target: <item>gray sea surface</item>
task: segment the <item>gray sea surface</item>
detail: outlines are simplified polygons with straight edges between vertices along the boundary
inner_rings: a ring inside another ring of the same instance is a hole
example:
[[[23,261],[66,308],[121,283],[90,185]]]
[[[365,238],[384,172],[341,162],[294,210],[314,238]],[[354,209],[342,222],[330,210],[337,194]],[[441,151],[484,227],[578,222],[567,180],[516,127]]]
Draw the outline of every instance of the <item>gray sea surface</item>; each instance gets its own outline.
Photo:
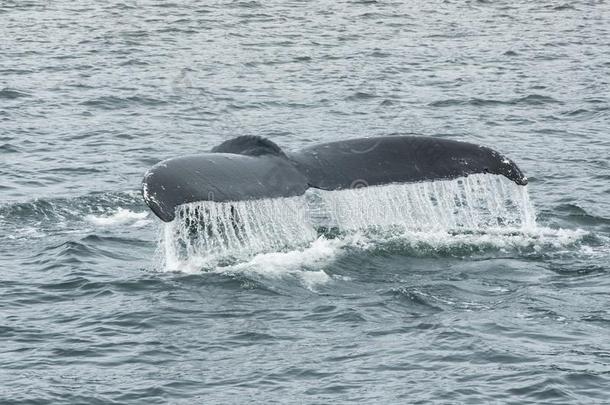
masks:
[[[452,403],[584,403],[610,403],[610,4],[606,1],[206,1],[133,1],[0,0],[0,403],[13,404]],[[462,234],[420,232],[389,236],[336,234],[320,228],[314,242],[258,254],[230,264],[164,266],[163,225],[146,207],[139,192],[143,172],[163,159],[204,151],[236,135],[261,135],[290,151],[319,142],[390,135],[420,135],[467,141],[489,146],[514,159],[530,179],[528,190],[536,215],[536,231]]]

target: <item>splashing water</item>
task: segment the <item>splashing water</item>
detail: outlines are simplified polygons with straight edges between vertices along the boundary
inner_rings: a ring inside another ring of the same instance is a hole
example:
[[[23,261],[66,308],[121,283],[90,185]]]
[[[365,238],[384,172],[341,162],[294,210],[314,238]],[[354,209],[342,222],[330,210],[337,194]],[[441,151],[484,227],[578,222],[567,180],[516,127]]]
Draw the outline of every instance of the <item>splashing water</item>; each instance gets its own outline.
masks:
[[[100,216],[91,214],[84,217],[86,220],[94,225],[102,227],[117,226],[124,225],[129,223],[133,226],[137,227],[145,225],[149,221],[145,221],[149,214],[146,212],[136,212],[122,208],[118,208],[112,215],[106,216]]]
[[[260,253],[279,252],[309,246],[318,236],[317,228],[326,227],[335,228],[342,232],[366,230],[398,232],[411,238],[420,234],[422,241],[437,240],[440,234],[450,238],[469,233],[486,234],[533,233],[537,228],[534,211],[526,187],[520,186],[501,176],[489,175],[473,175],[462,179],[406,184],[396,184],[335,191],[310,190],[305,196],[288,198],[218,203],[208,201],[186,204],[178,208],[175,221],[164,225],[160,246],[160,258],[167,270],[212,268],[231,265],[237,261],[248,260]]]

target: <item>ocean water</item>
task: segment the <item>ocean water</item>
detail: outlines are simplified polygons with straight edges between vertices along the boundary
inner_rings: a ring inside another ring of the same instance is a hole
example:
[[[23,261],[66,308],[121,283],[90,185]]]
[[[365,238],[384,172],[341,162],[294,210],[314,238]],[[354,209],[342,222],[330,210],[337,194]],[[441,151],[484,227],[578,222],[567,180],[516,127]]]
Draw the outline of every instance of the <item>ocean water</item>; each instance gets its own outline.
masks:
[[[0,402],[8,404],[379,403],[606,403],[610,402],[610,7],[606,1],[440,1],[418,2],[364,1],[127,1],[2,0],[0,8]],[[439,184],[394,186],[332,193],[314,192],[293,200],[244,203],[239,207],[241,230],[227,226],[227,206],[203,204],[204,211],[183,207],[186,218],[204,215],[216,228],[163,225],[145,206],[138,189],[144,172],[159,160],[202,151],[236,135],[262,135],[289,151],[319,142],[391,134],[413,134],[468,141],[495,148],[515,160],[531,181],[526,189],[486,176]]]

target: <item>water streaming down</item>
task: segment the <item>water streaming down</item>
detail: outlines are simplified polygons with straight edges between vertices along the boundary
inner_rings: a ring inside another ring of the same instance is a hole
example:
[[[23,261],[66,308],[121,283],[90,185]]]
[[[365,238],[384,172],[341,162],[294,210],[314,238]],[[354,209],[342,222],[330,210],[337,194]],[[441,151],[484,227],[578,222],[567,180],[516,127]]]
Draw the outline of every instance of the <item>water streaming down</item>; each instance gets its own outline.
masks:
[[[332,221],[332,225],[342,230],[352,230],[370,228],[385,230],[389,228],[417,232],[484,232],[492,230],[513,231],[531,230],[536,226],[534,210],[530,201],[527,188],[516,184],[502,176],[478,174],[460,179],[406,184],[394,184],[385,186],[365,187],[333,192],[320,192],[321,202],[324,206],[324,210],[332,214],[326,217]]]
[[[188,204],[179,207],[176,220],[163,226],[162,245],[165,269],[176,270],[186,260],[197,266],[206,267],[245,259],[259,253],[292,249],[308,244],[316,238],[319,229],[335,228],[343,232],[370,229],[381,231],[440,232],[456,233],[477,232],[524,232],[535,228],[535,216],[526,187],[519,186],[504,177],[484,174],[453,180],[367,187],[337,191],[311,190],[303,197],[215,203],[207,201]]]
[[[178,208],[175,220],[164,225],[161,245],[166,269],[174,270],[180,266],[182,261],[195,259],[202,266],[243,259],[257,253],[282,250],[288,247],[292,248],[309,243],[316,238],[317,233],[307,216],[308,212],[304,197],[285,198],[229,202],[217,202],[205,201],[183,205]]]

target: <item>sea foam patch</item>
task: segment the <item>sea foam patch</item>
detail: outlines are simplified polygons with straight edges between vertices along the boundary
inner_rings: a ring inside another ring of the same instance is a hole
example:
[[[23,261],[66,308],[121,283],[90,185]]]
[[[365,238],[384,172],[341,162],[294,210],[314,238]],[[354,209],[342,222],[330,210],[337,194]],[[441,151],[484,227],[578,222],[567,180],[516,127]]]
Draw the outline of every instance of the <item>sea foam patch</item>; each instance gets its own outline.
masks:
[[[276,252],[264,253],[256,255],[249,261],[225,267],[218,267],[214,271],[227,274],[244,273],[253,276],[263,276],[269,278],[280,278],[288,275],[297,277],[306,288],[313,290],[318,285],[324,284],[330,281],[331,277],[321,268],[333,261],[340,253],[346,241],[339,239],[329,240],[322,236],[305,248],[283,252]]]
[[[136,227],[143,226],[151,222],[145,220],[148,216],[148,212],[136,212],[122,208],[118,208],[112,215],[88,215],[84,218],[89,222],[96,226],[103,227],[119,226],[120,225],[131,224]]]

